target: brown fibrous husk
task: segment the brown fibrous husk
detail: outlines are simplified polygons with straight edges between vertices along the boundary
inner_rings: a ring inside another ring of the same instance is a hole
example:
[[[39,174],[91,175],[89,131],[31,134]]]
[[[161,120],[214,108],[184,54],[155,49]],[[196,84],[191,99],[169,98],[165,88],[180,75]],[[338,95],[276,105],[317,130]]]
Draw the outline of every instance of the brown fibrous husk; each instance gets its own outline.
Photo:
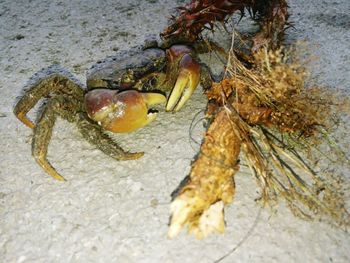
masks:
[[[215,107],[208,108],[213,121],[204,138],[200,153],[192,165],[189,181],[181,190],[172,203],[172,219],[169,233],[171,237],[178,233],[183,226],[188,225],[190,232],[201,238],[213,232],[223,232],[223,207],[233,201],[234,189],[233,176],[238,168],[239,152],[254,176],[261,189],[261,199],[263,204],[271,204],[280,199],[284,199],[294,215],[307,219],[321,218],[337,226],[350,226],[349,214],[345,207],[342,191],[345,182],[334,170],[316,169],[312,166],[316,160],[321,168],[326,160],[319,161],[322,155],[332,156],[329,152],[323,153],[323,146],[327,143],[335,159],[328,158],[328,164],[333,165],[338,161],[343,165],[350,165],[346,155],[333,141],[330,133],[335,120],[334,116],[340,116],[342,110],[349,100],[337,97],[334,91],[313,85],[308,87],[309,82],[305,62],[298,59],[298,49],[293,47],[288,49],[269,50],[264,47],[252,55],[249,68],[236,58],[234,50],[230,51],[225,78],[220,82],[213,85],[206,93],[209,99]],[[220,203],[222,209],[210,209]],[[202,218],[210,218],[212,225],[206,220]]]

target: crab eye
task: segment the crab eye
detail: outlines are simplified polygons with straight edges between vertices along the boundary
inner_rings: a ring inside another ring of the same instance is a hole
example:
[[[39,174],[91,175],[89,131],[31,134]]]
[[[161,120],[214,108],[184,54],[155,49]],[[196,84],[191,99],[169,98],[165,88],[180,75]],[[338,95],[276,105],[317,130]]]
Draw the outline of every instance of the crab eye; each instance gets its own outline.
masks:
[[[133,85],[134,83],[135,85],[135,79],[134,75],[132,71],[128,70],[125,74],[122,75],[121,80],[121,86],[125,86],[129,87]]]
[[[124,83],[130,83],[132,80],[130,76],[128,75],[123,75],[121,80],[123,84]]]

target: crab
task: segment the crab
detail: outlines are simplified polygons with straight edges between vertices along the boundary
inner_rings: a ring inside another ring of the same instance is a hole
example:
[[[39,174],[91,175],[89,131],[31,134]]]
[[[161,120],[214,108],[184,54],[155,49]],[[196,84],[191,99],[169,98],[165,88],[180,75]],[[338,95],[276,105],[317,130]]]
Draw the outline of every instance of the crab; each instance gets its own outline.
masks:
[[[42,76],[36,77],[34,81],[24,93],[15,106],[14,113],[21,122],[33,130],[32,154],[37,163],[50,175],[57,180],[65,181],[64,177],[57,172],[47,159],[48,146],[57,116],[71,122],[75,122],[83,136],[87,140],[109,156],[118,160],[131,160],[140,158],[145,153],[141,152],[128,152],[123,149],[105,133],[105,131],[120,133],[131,132],[145,126],[156,119],[157,113],[152,107],[158,104],[166,104],[165,111],[174,112],[180,110],[192,94],[200,82],[206,87],[210,81],[210,75],[207,68],[201,65],[193,48],[186,45],[173,45],[163,49],[159,45],[150,47],[138,48],[125,53],[121,53],[98,62],[87,73],[86,87],[78,83],[71,74],[60,68],[54,66],[47,68]],[[35,124],[27,117],[27,113],[43,98],[48,98]]]

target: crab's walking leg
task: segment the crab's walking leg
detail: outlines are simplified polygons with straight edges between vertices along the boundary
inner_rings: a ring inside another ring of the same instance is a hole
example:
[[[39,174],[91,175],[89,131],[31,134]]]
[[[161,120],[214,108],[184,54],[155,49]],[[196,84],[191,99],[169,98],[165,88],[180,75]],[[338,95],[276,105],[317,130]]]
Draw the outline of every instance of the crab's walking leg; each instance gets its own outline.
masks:
[[[46,106],[41,114],[36,126],[34,128],[34,134],[32,144],[32,154],[37,163],[50,175],[54,178],[61,181],[66,181],[55,169],[48,161],[46,157],[49,143],[52,135],[52,130],[56,120],[57,115],[64,117],[70,121],[72,121],[74,117],[74,112],[71,114],[67,114],[69,108],[70,109],[76,111],[76,107],[82,106],[81,105],[78,100],[76,104],[74,104],[74,100],[70,101],[66,99],[62,96],[58,96],[51,99]]]
[[[70,96],[79,100],[82,100],[84,91],[80,86],[66,76],[58,74],[53,74],[50,76],[42,79],[38,81],[27,90],[22,98],[19,100],[14,109],[14,113],[18,119],[28,127],[34,129],[35,125],[26,115],[35,105],[40,99],[49,95],[52,93],[61,94],[66,94]]]
[[[102,152],[111,157],[118,160],[130,160],[137,159],[143,156],[144,152],[131,153],[125,151],[114,142],[108,135],[104,133],[100,126],[90,121],[85,113],[78,113],[78,120],[77,124],[84,138],[92,144],[99,148]]]
[[[91,122],[86,114],[82,112],[82,102],[71,97],[67,98],[62,95],[58,95],[50,100],[44,109],[34,129],[34,135],[32,145],[32,153],[37,163],[49,174],[55,179],[63,181],[65,180],[52,166],[47,159],[47,155],[48,145],[51,138],[53,126],[54,126],[57,116],[59,116],[71,122],[77,121],[78,125],[83,136],[91,143],[96,146],[107,155],[118,160],[127,160],[140,158],[143,154],[142,152],[138,153],[132,153],[126,152],[113,141],[109,136],[105,134],[97,124]]]

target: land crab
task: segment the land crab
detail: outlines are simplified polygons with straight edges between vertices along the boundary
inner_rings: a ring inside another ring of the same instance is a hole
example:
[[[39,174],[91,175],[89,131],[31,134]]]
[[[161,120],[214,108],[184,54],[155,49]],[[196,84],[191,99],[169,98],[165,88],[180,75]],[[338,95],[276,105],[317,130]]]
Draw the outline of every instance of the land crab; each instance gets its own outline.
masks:
[[[66,180],[55,169],[47,159],[48,144],[51,138],[53,127],[58,116],[70,122],[75,122],[84,138],[111,157],[118,160],[128,160],[140,158],[144,152],[131,153],[124,150],[103,131],[108,131],[117,133],[130,132],[145,126],[156,118],[157,112],[150,107],[159,104],[166,103],[166,111],[175,112],[182,108],[200,82],[206,87],[211,84],[210,74],[207,67],[199,62],[195,49],[187,45],[177,44],[166,47],[152,41],[141,47],[137,47],[130,51],[106,58],[93,66],[87,74],[86,88],[77,82],[71,74],[55,66],[45,69],[43,76],[36,77],[34,81],[19,100],[14,109],[14,113],[18,119],[28,127],[33,129],[32,154],[37,163],[50,175],[57,180]],[[26,115],[42,98],[48,98],[35,125]]]

